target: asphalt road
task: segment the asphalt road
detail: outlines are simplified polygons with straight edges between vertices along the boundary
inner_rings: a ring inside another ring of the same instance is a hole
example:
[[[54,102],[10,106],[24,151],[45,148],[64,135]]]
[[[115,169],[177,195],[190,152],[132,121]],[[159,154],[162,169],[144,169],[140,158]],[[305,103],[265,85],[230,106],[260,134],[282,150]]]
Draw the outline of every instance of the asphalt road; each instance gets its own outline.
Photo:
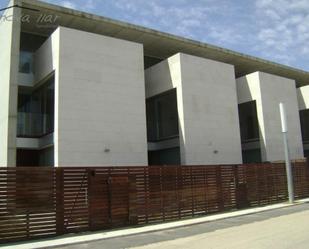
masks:
[[[211,249],[248,249],[270,249],[305,249],[309,248],[309,203],[300,205],[243,216],[211,222],[185,227],[157,232],[117,238],[67,246],[55,247],[65,249],[118,249],[123,248],[146,249],[200,249],[204,248]]]

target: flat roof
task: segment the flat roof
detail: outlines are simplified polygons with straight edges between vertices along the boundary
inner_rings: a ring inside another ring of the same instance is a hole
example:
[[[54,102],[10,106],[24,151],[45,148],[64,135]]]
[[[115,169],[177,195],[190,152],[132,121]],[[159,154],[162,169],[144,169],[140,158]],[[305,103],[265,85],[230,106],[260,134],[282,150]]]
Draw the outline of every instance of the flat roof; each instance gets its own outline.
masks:
[[[23,14],[28,14],[37,19],[41,13],[52,14],[59,16],[57,20],[57,25],[81,30],[94,33],[131,41],[144,44],[144,55],[165,59],[179,52],[185,53],[222,62],[231,64],[235,66],[235,73],[237,78],[253,72],[260,71],[292,79],[296,81],[298,87],[309,84],[309,72],[259,58],[219,47],[159,31],[100,16],[55,5],[35,0],[20,0],[21,4],[25,7],[41,10],[38,12],[22,9]],[[26,22],[22,22],[22,30],[28,32],[49,35],[55,30],[55,26],[46,27]]]

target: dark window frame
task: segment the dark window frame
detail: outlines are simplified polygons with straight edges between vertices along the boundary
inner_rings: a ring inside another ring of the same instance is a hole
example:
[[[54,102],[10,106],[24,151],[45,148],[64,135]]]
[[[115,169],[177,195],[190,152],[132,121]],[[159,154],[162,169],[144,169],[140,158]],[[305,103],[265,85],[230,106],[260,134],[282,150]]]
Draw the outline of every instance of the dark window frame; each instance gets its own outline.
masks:
[[[167,91],[151,97],[146,100],[146,104],[147,128],[147,137],[149,142],[156,142],[164,140],[166,140],[179,137],[179,121],[177,103],[177,94],[176,87],[172,89]],[[173,98],[175,97],[175,110],[176,117],[174,130],[175,128],[175,134],[168,135],[164,135],[163,127],[161,122],[162,117],[159,112],[160,110],[159,106],[164,97],[170,96],[174,94]]]
[[[302,139],[303,143],[309,143],[309,109],[304,109],[306,110],[301,110],[299,111],[301,127]]]
[[[255,99],[254,101],[250,101],[242,103],[238,105],[239,117],[239,121],[241,137],[241,142],[244,143],[258,141],[260,140],[259,123],[258,124],[257,107]],[[250,113],[246,113],[246,117],[245,122],[243,122],[242,109],[252,109],[249,111],[254,111]]]
[[[41,84],[33,89],[30,93],[26,94],[20,92],[18,95],[18,114],[23,113],[31,115],[41,115],[40,120],[40,126],[38,132],[29,134],[23,133],[19,133],[19,129],[17,132],[17,137],[26,138],[40,138],[53,133],[54,131],[55,106],[55,77],[54,72]],[[26,103],[25,106],[19,104],[22,98],[26,98],[26,96],[29,98],[29,103]],[[49,97],[48,89],[52,86],[52,93]],[[35,99],[39,100],[35,107]],[[25,97],[20,97],[24,95]],[[34,122],[33,120],[30,122]]]

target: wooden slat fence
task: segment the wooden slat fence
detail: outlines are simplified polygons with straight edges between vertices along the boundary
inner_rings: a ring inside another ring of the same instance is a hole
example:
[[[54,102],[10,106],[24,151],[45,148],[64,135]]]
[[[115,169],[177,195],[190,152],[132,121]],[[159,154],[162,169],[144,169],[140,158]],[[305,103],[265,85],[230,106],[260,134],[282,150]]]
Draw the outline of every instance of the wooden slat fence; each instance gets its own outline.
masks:
[[[137,167],[75,167],[53,168],[46,167],[36,168],[0,168],[0,243],[21,240],[33,239],[70,233],[107,229],[124,226],[139,225],[176,220],[219,212],[264,205],[286,201],[288,196],[284,164],[250,164],[246,165],[200,166],[165,166]],[[293,163],[293,173],[296,198],[302,198],[309,197],[309,161]]]

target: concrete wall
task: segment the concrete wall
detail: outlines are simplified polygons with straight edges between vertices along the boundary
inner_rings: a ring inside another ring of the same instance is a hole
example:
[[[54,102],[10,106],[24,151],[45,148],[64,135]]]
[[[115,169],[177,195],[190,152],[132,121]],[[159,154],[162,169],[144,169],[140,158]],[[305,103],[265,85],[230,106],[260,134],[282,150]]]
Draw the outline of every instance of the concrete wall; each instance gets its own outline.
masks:
[[[259,143],[259,147],[261,151],[261,155],[262,161],[267,161],[266,150],[264,142],[265,137],[265,133],[263,128],[264,126],[263,109],[262,104],[261,91],[259,81],[259,74],[257,73],[253,73],[240,78],[236,79],[237,91],[238,103],[240,104],[255,100],[256,102],[257,115],[258,119],[259,127],[259,135],[260,139]],[[258,148],[253,145],[258,145],[255,143],[253,144],[252,145],[254,149]]]
[[[7,17],[12,16],[16,18],[8,18],[11,20],[0,19],[0,87],[1,91],[0,104],[0,166],[16,166],[16,138],[17,116],[17,106],[18,84],[18,74],[20,31],[20,24],[19,19],[20,13],[20,9],[16,8],[12,8],[4,12],[1,12],[0,14]],[[10,1],[9,6],[11,6],[17,3],[16,1]]]
[[[283,141],[281,131],[281,127],[279,107],[279,103],[282,102],[286,104],[287,117],[289,133],[289,142],[291,158],[294,159],[298,159],[303,158],[303,149],[301,139],[300,119],[299,118],[295,81],[285,78],[260,72],[256,72],[237,79],[237,84],[238,102],[242,103],[253,100],[256,100],[257,111],[260,133],[260,143],[263,161],[275,161],[284,159]]]
[[[297,89],[297,93],[299,108],[299,110],[302,110],[309,109],[309,85],[305,86],[304,86]]]
[[[230,65],[214,61],[180,53],[146,70],[146,96],[150,97],[173,88],[177,89],[177,102],[179,117],[179,121],[181,160],[182,164],[188,165],[197,164],[217,164],[240,163],[242,162],[236,91],[236,86],[234,76],[234,68]]]
[[[59,39],[60,39],[59,35],[60,35],[58,30],[54,32],[54,34],[35,52],[34,57],[34,69],[35,73],[34,78],[34,84],[32,85],[35,85],[44,79],[59,67]]]
[[[56,30],[48,41],[42,46],[42,50],[37,53],[37,57],[49,55],[52,50],[52,58],[47,61],[41,69],[42,76],[35,76],[39,78],[55,69],[55,130],[54,135],[55,147],[55,166],[78,166],[139,165],[147,165],[147,149],[145,103],[144,71],[143,66],[143,45],[116,39],[61,27]]]

